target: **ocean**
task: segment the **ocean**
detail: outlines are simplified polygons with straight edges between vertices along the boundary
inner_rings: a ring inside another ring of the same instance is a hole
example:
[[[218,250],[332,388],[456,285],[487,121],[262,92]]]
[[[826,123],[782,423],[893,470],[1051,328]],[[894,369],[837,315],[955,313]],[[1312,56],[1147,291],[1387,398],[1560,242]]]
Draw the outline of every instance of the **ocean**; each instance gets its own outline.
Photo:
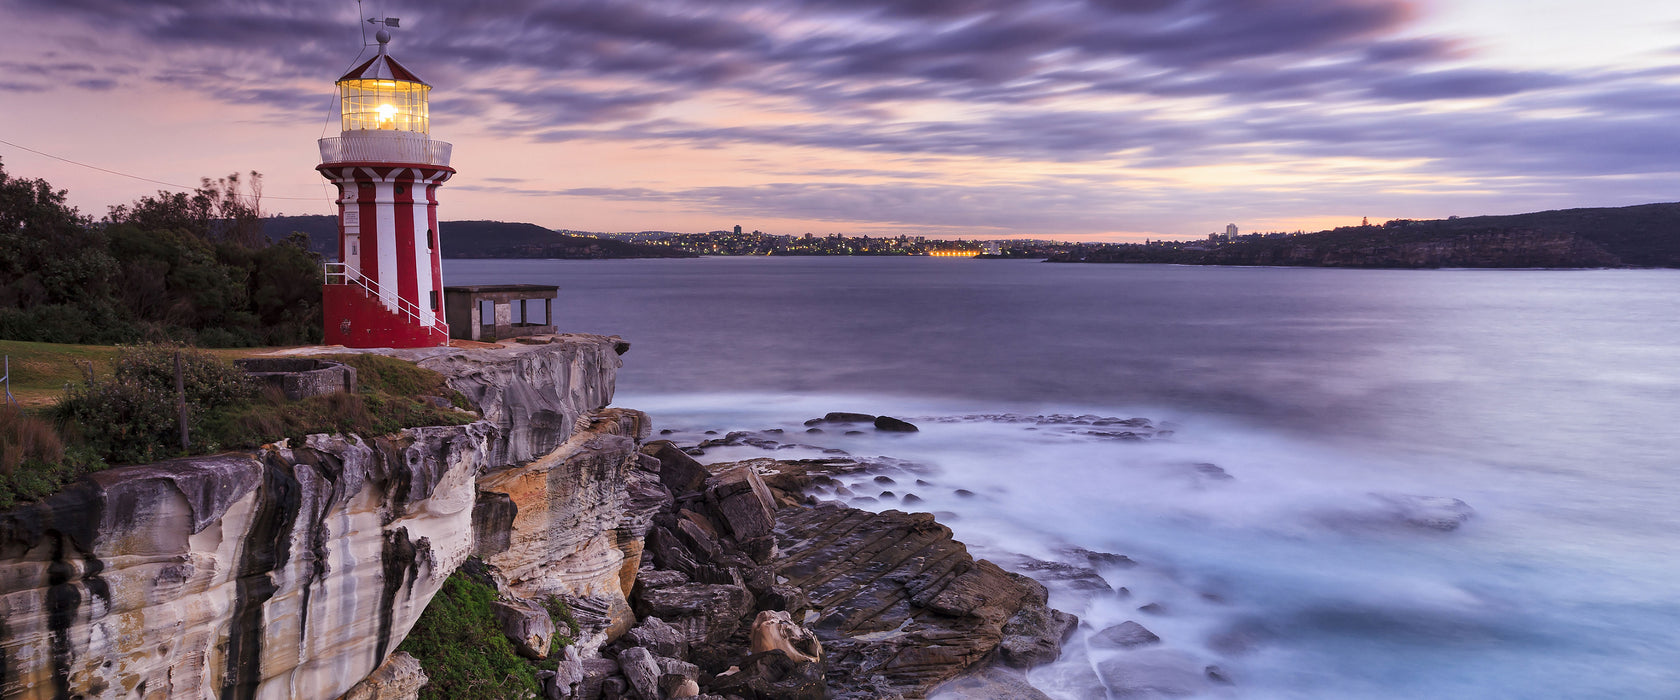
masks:
[[[1083,619],[1059,662],[1030,672],[1033,683],[1055,698],[1190,696],[1224,698],[1680,698],[1680,270],[1357,270],[1052,264],[1007,260],[765,257],[603,261],[445,260],[449,283],[557,283],[556,321],[562,331],[619,335],[633,343],[618,377],[617,405],[644,410],[681,445],[740,431],[779,429],[773,451],[745,445],[710,448],[702,461],[849,454],[874,466],[835,497],[863,508],[935,511],[976,554],[1046,582],[1054,605]],[[921,427],[906,435],[803,424],[832,410],[898,416]],[[1160,641],[1117,647],[1103,631],[1133,620]]]

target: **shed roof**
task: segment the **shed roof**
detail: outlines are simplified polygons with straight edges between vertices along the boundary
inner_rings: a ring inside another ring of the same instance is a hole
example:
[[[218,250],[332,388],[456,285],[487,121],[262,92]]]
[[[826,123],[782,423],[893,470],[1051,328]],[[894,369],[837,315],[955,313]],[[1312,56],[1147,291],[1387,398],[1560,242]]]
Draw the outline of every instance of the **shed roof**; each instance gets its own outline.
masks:
[[[471,294],[486,293],[527,293],[535,295],[548,292],[547,296],[552,296],[560,287],[552,285],[520,284],[487,284],[481,285],[447,286],[443,288],[446,293],[467,293]]]

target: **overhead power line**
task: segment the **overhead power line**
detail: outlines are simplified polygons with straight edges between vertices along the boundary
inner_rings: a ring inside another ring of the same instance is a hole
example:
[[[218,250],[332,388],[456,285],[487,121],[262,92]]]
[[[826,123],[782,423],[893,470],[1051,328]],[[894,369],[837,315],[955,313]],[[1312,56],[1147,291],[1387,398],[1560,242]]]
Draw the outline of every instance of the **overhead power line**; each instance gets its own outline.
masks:
[[[44,152],[1,139],[0,143],[38,155],[82,167],[135,180],[186,190],[198,190],[202,187],[177,184],[135,175],[81,162]],[[286,200],[320,202],[322,198],[316,197],[291,197],[264,195],[260,199]],[[242,197],[255,197],[255,195],[240,193],[234,193]]]

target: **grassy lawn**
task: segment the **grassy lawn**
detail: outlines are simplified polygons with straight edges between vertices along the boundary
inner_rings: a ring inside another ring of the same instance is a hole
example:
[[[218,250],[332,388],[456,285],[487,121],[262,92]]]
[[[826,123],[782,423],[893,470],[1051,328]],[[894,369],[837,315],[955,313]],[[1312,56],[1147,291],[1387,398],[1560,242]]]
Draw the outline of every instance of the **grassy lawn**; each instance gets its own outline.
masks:
[[[0,340],[0,355],[9,356],[11,390],[20,405],[26,408],[42,408],[50,405],[64,394],[65,384],[85,381],[85,364],[91,363],[96,374],[109,375],[117,348],[110,346],[86,346]]]
[[[97,376],[109,376],[119,347],[99,345],[76,345],[0,340],[0,356],[10,357],[10,383],[12,392],[21,408],[35,410],[49,407],[63,395],[66,383],[85,383],[85,366],[90,362]],[[208,350],[225,359],[244,357],[275,351],[282,348],[232,348]]]

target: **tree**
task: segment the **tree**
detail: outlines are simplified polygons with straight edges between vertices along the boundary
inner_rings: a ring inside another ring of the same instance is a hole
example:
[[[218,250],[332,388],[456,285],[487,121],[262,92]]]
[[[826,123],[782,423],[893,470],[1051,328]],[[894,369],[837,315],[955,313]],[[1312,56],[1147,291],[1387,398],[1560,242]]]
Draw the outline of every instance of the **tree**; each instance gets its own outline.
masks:
[[[67,343],[111,343],[141,340],[186,342],[209,346],[317,343],[321,336],[320,286],[323,276],[319,259],[295,240],[272,245],[262,233],[261,174],[202,180],[203,186],[190,193],[161,191],[113,208],[97,227],[65,203],[65,191],[53,189],[46,181],[11,178],[0,168],[0,338]]]

